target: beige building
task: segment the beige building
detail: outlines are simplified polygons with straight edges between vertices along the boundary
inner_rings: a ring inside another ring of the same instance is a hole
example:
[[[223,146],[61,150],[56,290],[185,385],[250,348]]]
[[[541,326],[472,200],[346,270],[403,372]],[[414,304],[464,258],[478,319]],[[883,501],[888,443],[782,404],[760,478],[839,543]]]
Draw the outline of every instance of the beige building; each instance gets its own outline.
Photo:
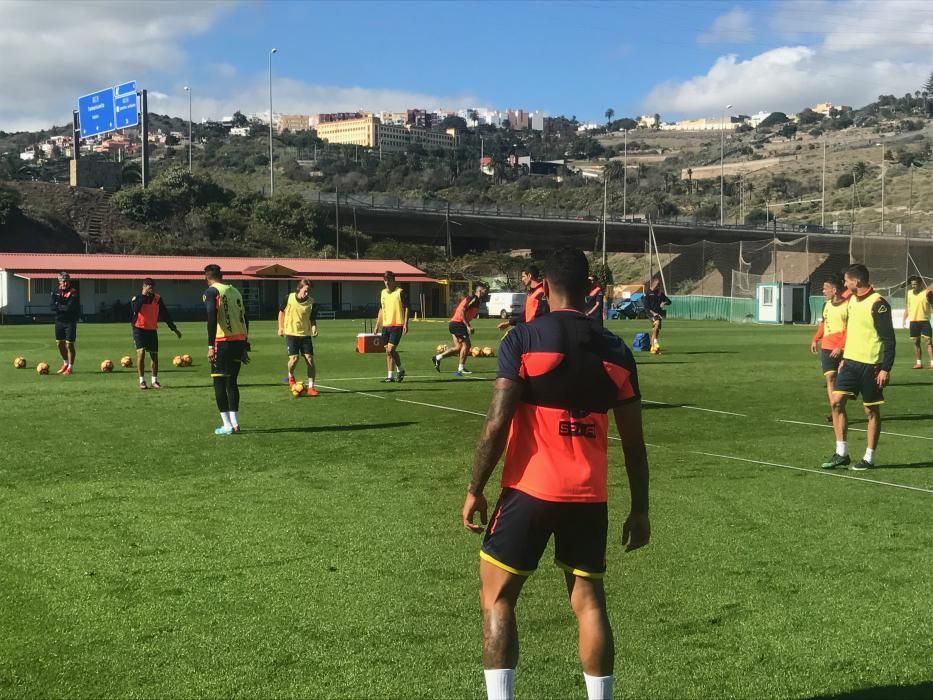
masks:
[[[276,130],[281,133],[286,130],[293,131],[305,131],[311,129],[311,119],[310,115],[291,115],[281,114],[276,121]]]
[[[834,107],[833,103],[827,102],[823,102],[815,105],[811,107],[811,111],[828,116],[830,112]]]
[[[367,116],[362,118],[319,124],[316,128],[318,137],[334,144],[356,145],[386,151],[403,151],[413,142],[421,143],[425,148],[453,148],[456,144],[456,137],[447,133],[433,131],[419,127],[390,124],[382,124],[377,117]]]
[[[689,120],[684,120],[671,124],[662,124],[659,129],[669,131],[729,131],[737,129],[741,124],[728,117],[723,120],[717,116],[712,118],[704,118]]]

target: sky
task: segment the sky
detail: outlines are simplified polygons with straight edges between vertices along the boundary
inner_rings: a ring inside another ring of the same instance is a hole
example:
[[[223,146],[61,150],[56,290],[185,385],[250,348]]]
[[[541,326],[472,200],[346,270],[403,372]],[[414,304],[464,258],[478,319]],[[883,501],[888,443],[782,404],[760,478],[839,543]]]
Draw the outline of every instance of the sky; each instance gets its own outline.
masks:
[[[859,107],[882,95],[917,91],[933,70],[933,0],[761,0],[753,3],[664,0],[616,2],[536,2],[382,1],[304,2],[300,0],[221,2],[205,0],[88,0],[81,2],[0,0],[0,130],[14,131],[67,123],[78,96],[133,79],[149,92],[149,111],[187,117],[188,99],[183,86],[190,85],[194,120],[268,111],[270,49],[278,49],[271,62],[274,112],[308,114],[331,111],[485,107],[499,109],[519,108],[601,122],[608,107],[619,117],[661,113],[663,120],[719,115],[723,112],[752,114],[762,110],[792,112],[823,101]]]

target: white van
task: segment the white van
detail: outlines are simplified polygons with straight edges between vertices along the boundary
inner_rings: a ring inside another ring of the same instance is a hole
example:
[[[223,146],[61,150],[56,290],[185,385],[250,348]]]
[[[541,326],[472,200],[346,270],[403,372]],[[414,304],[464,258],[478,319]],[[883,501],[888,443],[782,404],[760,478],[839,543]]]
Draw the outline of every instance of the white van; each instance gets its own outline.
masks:
[[[500,292],[494,292],[489,294],[486,304],[487,310],[486,317],[498,317],[502,319],[507,319],[514,315],[521,316],[524,310],[526,293]]]

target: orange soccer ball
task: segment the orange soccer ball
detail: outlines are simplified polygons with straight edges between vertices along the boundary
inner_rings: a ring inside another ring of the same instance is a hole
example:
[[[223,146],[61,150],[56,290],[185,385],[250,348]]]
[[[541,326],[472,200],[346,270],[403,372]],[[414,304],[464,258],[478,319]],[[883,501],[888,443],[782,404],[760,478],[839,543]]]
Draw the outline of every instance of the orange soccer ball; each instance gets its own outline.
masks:
[[[305,388],[302,382],[297,382],[291,386],[290,390],[294,398],[298,398],[302,396],[305,392]]]
[[[494,352],[492,348],[488,346],[484,347],[483,347],[481,352],[483,357],[492,357],[494,356]]]
[[[480,356],[482,352],[480,348],[475,346],[473,347],[472,347],[470,351],[470,355],[475,358]]]
[[[100,370],[103,372],[111,372],[114,367],[114,363],[108,359],[103,360],[100,365]]]
[[[182,366],[191,366],[193,363],[193,357],[189,354],[184,354],[181,356],[182,362]]]
[[[133,359],[129,356],[123,356],[120,361],[121,367],[126,368],[131,368],[133,365]]]
[[[13,364],[14,368],[21,369],[27,367],[27,362],[25,358],[21,356],[18,356],[14,359]]]
[[[45,375],[49,374],[50,368],[48,364],[44,362],[40,362],[36,367],[37,373],[41,375]]]
[[[175,355],[172,361],[173,366],[178,367],[184,366],[183,365],[183,360],[181,356],[179,355]]]

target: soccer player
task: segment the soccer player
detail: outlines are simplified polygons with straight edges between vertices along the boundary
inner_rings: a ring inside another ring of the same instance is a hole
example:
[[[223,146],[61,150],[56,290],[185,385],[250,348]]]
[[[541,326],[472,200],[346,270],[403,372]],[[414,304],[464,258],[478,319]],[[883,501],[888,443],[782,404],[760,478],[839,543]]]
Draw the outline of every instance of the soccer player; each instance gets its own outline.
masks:
[[[487,522],[487,503],[483,489],[505,449],[501,496],[493,512],[480,553],[481,602],[484,634],[483,657],[488,699],[511,699],[519,650],[515,609],[522,586],[534,571],[552,533],[555,539],[555,564],[564,570],[570,605],[579,625],[579,652],[589,699],[607,699],[612,697],[614,649],[602,579],[606,566],[608,519],[607,513],[608,413],[612,409],[622,443],[631,495],[631,511],[621,531],[628,551],[647,545],[651,533],[648,512],[648,464],[642,429],[641,404],[634,358],[622,341],[583,314],[589,264],[579,249],[557,250],[547,263],[546,283],[552,312],[529,323],[516,326],[503,340],[491,405],[474,458],[472,475],[461,513],[463,527],[478,534]],[[482,525],[473,523],[478,513]]]
[[[313,285],[310,279],[303,279],[298,282],[296,292],[290,293],[283,302],[278,313],[278,335],[285,337],[288,356],[288,384],[292,387],[296,382],[294,371],[300,355],[305,359],[308,377],[307,394],[311,396],[319,395],[314,386],[316,371],[313,353],[313,338],[317,336],[317,307],[314,300],[310,295]]]
[[[604,294],[601,287],[593,276],[589,276],[588,281],[589,291],[585,299],[586,315],[597,320],[602,324],[603,318],[603,310]]]
[[[821,465],[824,470],[851,464],[846,440],[848,423],[846,408],[847,399],[861,395],[867,420],[867,447],[864,457],[850,468],[854,470],[866,470],[874,466],[874,457],[881,431],[881,406],[884,402],[883,391],[889,380],[889,374],[894,363],[896,342],[889,303],[871,288],[868,269],[864,265],[856,264],[847,268],[844,275],[845,285],[852,293],[848,302],[848,318],[842,364],[834,385],[832,406],[836,445],[835,453]]]
[[[380,307],[375,324],[374,333],[379,333],[381,328],[383,343],[385,347],[387,367],[387,376],[383,383],[400,382],[404,380],[405,374],[397,349],[403,334],[407,334],[409,327],[409,306],[404,290],[396,285],[395,274],[388,270],[384,275],[384,288],[381,292],[380,301]]]
[[[160,389],[161,385],[158,380],[158,359],[159,345],[157,328],[160,320],[164,321],[172,332],[181,340],[182,335],[174,323],[161,297],[154,289],[155,285],[151,278],[145,278],[142,283],[141,294],[133,297],[131,301],[131,318],[133,338],[136,351],[139,389],[146,390],[144,363],[146,351],[150,353],[151,385],[153,389]]]
[[[239,400],[238,376],[243,363],[248,361],[248,323],[241,294],[236,288],[224,282],[220,266],[211,263],[204,268],[205,278],[209,286],[203,296],[207,315],[208,351],[207,356],[210,363],[216,402],[223,424],[214,431],[216,435],[231,435],[240,431],[238,418]]]
[[[442,359],[454,355],[459,355],[459,361],[458,370],[454,373],[458,378],[472,373],[464,368],[472,346],[471,339],[474,329],[471,322],[479,313],[482,302],[488,295],[488,285],[481,282],[475,285],[473,294],[465,297],[460,301],[449,321],[448,328],[455,346],[433,356],[433,362],[436,370],[440,373]]]
[[[66,375],[71,375],[76,356],[76,328],[81,310],[80,300],[78,290],[72,286],[69,272],[59,272],[58,281],[58,287],[51,295],[51,310],[55,317],[55,336],[63,363],[57,374]]]
[[[930,363],[930,369],[933,369],[933,331],[931,327],[930,317],[933,310],[933,286],[924,290],[921,278],[917,276],[911,276],[908,280],[908,288],[906,292],[906,312],[904,318],[904,327],[909,323],[909,333],[914,345],[915,364],[912,369],[923,369],[921,342],[925,341]]]
[[[848,313],[848,304],[841,294],[845,288],[842,277],[834,277],[824,282],[822,290],[825,300],[820,324],[811,341],[810,350],[812,354],[818,352],[817,343],[820,343],[821,365],[826,384],[830,408],[833,403],[833,387],[842,359],[842,355],[845,344]],[[834,421],[834,414],[830,419]]]
[[[540,271],[537,265],[530,265],[520,273],[520,280],[527,291],[523,316],[515,317],[497,324],[498,330],[505,330],[511,326],[515,326],[521,323],[527,323],[539,317],[548,313],[549,308],[544,285],[541,279]]]
[[[655,278],[650,285],[648,290],[644,296],[644,306],[647,315],[652,324],[651,337],[651,344],[652,348],[660,348],[659,337],[662,325],[662,321],[666,313],[666,306],[671,304],[671,300],[666,296],[661,288],[660,279]]]

